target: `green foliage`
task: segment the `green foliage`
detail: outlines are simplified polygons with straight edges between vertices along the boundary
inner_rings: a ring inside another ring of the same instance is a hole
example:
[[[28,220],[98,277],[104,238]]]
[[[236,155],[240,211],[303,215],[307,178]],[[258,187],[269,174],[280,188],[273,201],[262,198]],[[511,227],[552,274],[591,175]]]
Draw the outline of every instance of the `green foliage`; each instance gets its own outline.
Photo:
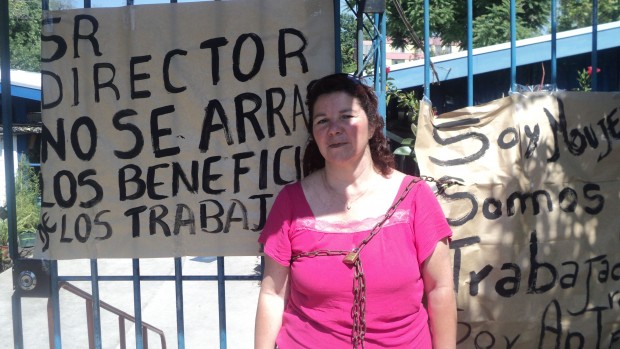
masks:
[[[41,33],[42,6],[40,0],[9,0],[9,41],[11,68],[36,72],[40,71],[40,55],[41,43],[40,39]],[[71,0],[52,0],[49,5],[51,9],[66,9],[71,8]]]
[[[8,245],[8,224],[5,218],[4,220],[0,220],[0,246],[4,246]]]
[[[473,46],[478,47],[505,42],[510,38],[510,8],[508,0],[482,0],[473,2]],[[440,37],[444,43],[459,43],[462,48],[467,47],[467,2],[462,0],[437,0],[430,3],[430,26],[431,36]],[[540,31],[547,22],[551,3],[547,0],[530,0],[517,2],[517,39],[529,37]],[[388,17],[387,24],[387,33],[393,40],[394,45],[398,47],[414,44],[392,1],[387,1],[387,8]],[[423,0],[398,0],[408,20],[419,37],[423,38]]]
[[[558,31],[563,31],[592,25],[592,1],[574,0],[561,0],[558,10],[559,14],[557,23]],[[611,22],[620,20],[620,3],[616,0],[599,0],[597,10],[598,16],[597,16],[599,24]]]
[[[9,0],[9,44],[10,50],[11,68],[32,71],[40,71],[40,23],[42,15],[41,2],[37,0]]]
[[[574,90],[587,92],[592,91],[591,84],[591,76],[593,72],[593,70],[591,66],[588,67],[583,69],[577,72],[577,79],[579,87]],[[596,69],[596,73],[600,72],[600,68]]]
[[[17,173],[15,177],[15,187],[16,223],[16,230],[18,233],[27,232],[35,232],[40,220],[40,208],[38,201],[40,194],[40,185],[38,173],[30,166],[25,156],[22,156],[18,166]],[[0,242],[4,239],[8,240],[8,223],[6,219],[0,220]]]
[[[500,3],[490,5],[487,12],[478,17],[474,25],[473,38],[475,47],[487,46],[503,42],[507,42],[511,40],[510,33],[510,28],[505,24],[510,22],[510,5],[509,0],[504,0]],[[525,26],[523,21],[518,20],[516,28],[518,39],[536,36],[537,29]],[[524,16],[526,12],[522,7],[517,7],[517,17]],[[523,7],[528,5],[530,3],[524,3]]]
[[[577,81],[578,81],[579,88],[577,88],[577,90],[587,92],[591,91],[591,77],[586,69],[582,69],[584,70],[578,71]]]
[[[342,71],[346,73],[351,73],[355,72],[357,67],[356,60],[356,18],[349,13],[340,13],[340,31],[341,49]]]
[[[342,72],[347,73],[355,73],[357,69],[357,18],[349,12],[341,12],[340,17],[340,29]],[[364,19],[364,26],[367,28],[373,28],[367,19]],[[370,38],[364,29],[364,40],[370,40]]]
[[[26,157],[22,156],[18,166],[16,181],[16,201],[17,223],[17,232],[30,231],[36,231],[40,220],[40,209],[38,202],[40,195],[40,187],[39,176],[33,167],[30,166]]]
[[[403,139],[401,142],[401,146],[394,150],[394,154],[397,155],[408,156],[412,158],[415,163],[417,160],[414,150],[415,142],[417,135],[417,126],[420,107],[420,101],[415,95],[414,91],[405,92],[396,88],[392,83],[388,81],[387,88],[388,88],[387,95],[387,103],[388,105],[393,98],[396,98],[398,109],[405,112],[411,124],[412,137]]]

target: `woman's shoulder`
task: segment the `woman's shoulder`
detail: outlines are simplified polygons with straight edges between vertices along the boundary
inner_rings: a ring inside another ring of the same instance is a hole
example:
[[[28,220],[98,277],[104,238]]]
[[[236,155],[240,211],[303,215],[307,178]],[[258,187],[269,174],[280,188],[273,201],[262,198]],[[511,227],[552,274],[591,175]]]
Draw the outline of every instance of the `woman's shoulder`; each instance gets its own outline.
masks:
[[[415,183],[421,180],[420,178],[401,172],[397,170],[393,170],[391,174],[386,178],[389,187],[394,187],[399,188],[399,192],[405,189],[409,183],[413,181]]]
[[[396,192],[396,196],[400,196],[404,194],[405,191],[411,192],[412,195],[407,195],[411,198],[418,197],[420,190],[423,192],[431,190],[426,183],[422,178],[408,174],[406,174],[396,170],[395,169],[388,178],[390,188],[399,188]]]
[[[278,207],[278,208],[282,208],[282,206],[290,206],[294,201],[298,200],[303,191],[301,188],[301,181],[297,181],[285,185],[279,189],[279,190],[276,194],[274,205]]]
[[[375,178],[371,184],[373,194],[371,200],[374,201],[373,205],[381,206],[393,204],[395,199],[404,189],[409,181],[407,179],[409,176],[397,170],[394,170],[387,176],[379,174]]]
[[[404,187],[408,185],[408,184],[413,181],[415,185],[416,184],[421,183],[425,183],[425,180],[421,177],[408,174],[399,171],[395,169],[394,169],[391,174],[387,178],[392,181],[393,181],[393,184],[400,185]]]
[[[399,185],[408,177],[413,177],[395,169],[393,169],[391,173],[386,178],[394,184],[398,184]]]

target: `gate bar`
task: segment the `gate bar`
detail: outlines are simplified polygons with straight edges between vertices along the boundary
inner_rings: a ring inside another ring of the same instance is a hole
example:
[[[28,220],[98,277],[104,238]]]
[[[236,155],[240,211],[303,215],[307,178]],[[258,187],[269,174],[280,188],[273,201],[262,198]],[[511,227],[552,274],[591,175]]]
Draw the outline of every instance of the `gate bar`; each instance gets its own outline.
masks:
[[[93,325],[94,334],[92,346],[97,349],[101,349],[102,347],[101,325],[100,308],[99,286],[98,279],[98,263],[97,259],[91,259],[90,262],[91,271],[91,275],[92,303]]]
[[[510,72],[511,80],[510,91],[514,93],[517,92],[516,87],[516,69],[517,65],[516,58],[516,0],[510,0],[510,41],[511,39],[510,54],[511,65]]]
[[[133,282],[134,304],[135,328],[136,345],[136,349],[143,349],[143,340],[142,325],[141,302],[141,296],[140,273],[140,260],[136,258],[132,258],[133,276]]]
[[[61,332],[60,311],[59,296],[58,263],[56,260],[50,260],[51,288],[51,297],[52,313],[52,317],[47,320],[52,322],[53,332],[48,335],[54,338],[50,338],[51,349],[62,349]]]
[[[430,100],[430,82],[431,78],[430,71],[430,51],[429,47],[430,33],[430,19],[429,0],[424,0],[424,38],[424,96]]]
[[[182,265],[180,257],[174,258],[175,272],[175,279],[176,301],[177,323],[177,337],[178,349],[185,349],[184,326],[184,312],[183,289],[183,284]]]
[[[217,256],[217,270],[218,292],[219,323],[220,343],[220,349],[227,349],[226,319],[226,306],[225,295],[224,260],[224,256]]]
[[[592,69],[591,72],[591,87],[593,92],[598,90],[597,67],[598,64],[597,59],[597,42],[598,34],[597,36],[598,24],[598,0],[593,0],[592,5],[592,41],[591,64]]]
[[[340,47],[340,31],[336,29],[340,27],[340,2],[336,0],[333,1],[334,11],[334,32],[335,54],[335,72],[338,73],[342,72],[342,55]]]
[[[23,349],[24,345],[23,344],[23,330],[21,312],[22,312],[21,303],[21,297],[14,292],[11,297],[12,303],[13,332],[14,344],[14,349]]]
[[[467,73],[468,106],[473,106],[473,0],[467,0],[467,59]]]
[[[384,33],[386,32],[386,17],[384,13],[375,13],[373,17],[374,23],[379,25],[375,25],[375,36],[373,37],[374,59],[374,90],[378,100],[378,105],[379,115],[382,115],[385,121],[386,115],[386,81],[387,77],[386,68],[386,42]],[[387,122],[384,122],[383,129],[383,133],[386,134]]]
[[[551,13],[551,84],[553,89],[555,90],[557,86],[557,42],[556,44],[557,36],[557,0],[552,0]]]

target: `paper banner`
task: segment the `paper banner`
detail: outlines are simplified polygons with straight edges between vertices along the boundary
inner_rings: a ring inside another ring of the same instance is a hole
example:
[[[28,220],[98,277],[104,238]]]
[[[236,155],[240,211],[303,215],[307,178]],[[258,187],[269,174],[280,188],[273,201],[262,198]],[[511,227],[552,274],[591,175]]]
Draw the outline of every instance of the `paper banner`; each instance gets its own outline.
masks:
[[[42,60],[43,111],[42,160],[43,185],[42,223],[36,248],[37,256],[49,259],[182,256],[187,255],[255,255],[259,253],[258,235],[275,196],[282,186],[301,178],[300,161],[307,138],[308,112],[304,103],[307,85],[311,81],[334,71],[333,1],[254,0],[137,6],[48,12],[44,14]]]

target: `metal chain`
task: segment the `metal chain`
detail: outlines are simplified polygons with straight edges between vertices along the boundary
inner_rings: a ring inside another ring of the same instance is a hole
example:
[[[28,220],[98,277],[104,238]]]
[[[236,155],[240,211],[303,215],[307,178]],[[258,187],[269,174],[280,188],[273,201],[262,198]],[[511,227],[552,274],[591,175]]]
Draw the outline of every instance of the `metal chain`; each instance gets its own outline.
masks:
[[[439,179],[436,179],[430,176],[421,175],[420,178],[427,182],[431,182],[436,183],[437,188],[437,192],[435,194],[436,196],[444,194],[445,190],[451,186],[456,185],[460,185],[464,184],[460,182],[455,179],[443,177]]]
[[[359,345],[362,349],[365,347],[364,343],[364,339],[366,331],[366,323],[365,319],[366,309],[366,291],[365,278],[362,265],[362,261],[359,257],[354,264],[355,270],[353,285],[354,301],[352,308],[351,314],[353,321],[352,338],[353,348],[357,349]]]
[[[291,258],[291,262],[303,257],[309,257],[311,258],[321,256],[329,256],[346,255],[351,251],[341,250],[314,250],[316,251],[307,252],[303,252],[296,255]]]
[[[421,176],[418,178],[414,178],[407,186],[397,201],[388,210],[382,219],[374,226],[369,234],[359,245],[359,246],[351,251],[341,250],[318,250],[307,252],[302,252],[292,257],[291,262],[303,257],[312,258],[322,256],[337,256],[344,255],[343,263],[350,265],[354,268],[353,289],[354,300],[351,311],[351,316],[353,321],[352,330],[352,339],[353,349],[364,348],[364,340],[366,332],[366,281],[360,256],[361,251],[380,230],[381,226],[395,213],[399,205],[403,201],[414,185],[421,179],[427,182],[435,182],[438,190],[436,195],[440,195],[444,193],[447,188],[456,184],[461,185],[461,183],[452,179],[442,179],[437,180],[432,177],[426,176]]]
[[[364,339],[366,331],[366,322],[365,318],[366,312],[366,282],[361,260],[359,257],[361,251],[370,240],[380,231],[380,227],[395,213],[398,207],[410,191],[415,183],[419,182],[421,178],[414,178],[407,186],[397,201],[388,210],[382,219],[374,226],[369,234],[359,245],[359,246],[351,251],[341,250],[318,250],[300,253],[291,257],[291,263],[296,260],[303,257],[312,258],[322,256],[330,256],[345,255],[343,261],[345,264],[353,266],[354,270],[353,287],[354,300],[352,305],[351,314],[353,322],[352,331],[352,339],[353,349],[357,349],[358,347],[364,348]]]

